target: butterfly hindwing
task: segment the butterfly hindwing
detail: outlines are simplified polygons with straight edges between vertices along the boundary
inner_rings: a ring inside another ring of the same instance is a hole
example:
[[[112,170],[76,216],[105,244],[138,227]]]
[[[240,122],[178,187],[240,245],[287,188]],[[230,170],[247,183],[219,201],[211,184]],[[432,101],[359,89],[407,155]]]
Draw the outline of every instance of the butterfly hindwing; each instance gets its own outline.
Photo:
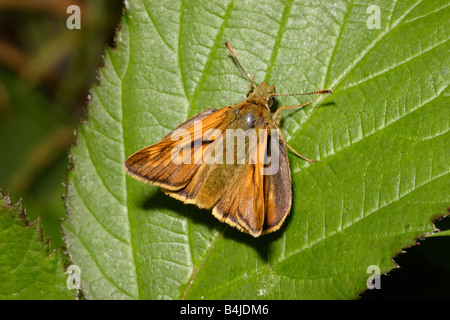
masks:
[[[280,228],[290,211],[292,199],[292,187],[290,169],[287,153],[286,144],[282,136],[275,131],[270,132],[276,133],[269,136],[269,147],[274,146],[278,147],[277,152],[278,164],[276,167],[273,163],[269,163],[269,167],[272,172],[268,172],[264,177],[264,194],[265,196],[264,203],[266,215],[265,218],[263,234],[273,232]],[[277,128],[273,130],[281,130]]]

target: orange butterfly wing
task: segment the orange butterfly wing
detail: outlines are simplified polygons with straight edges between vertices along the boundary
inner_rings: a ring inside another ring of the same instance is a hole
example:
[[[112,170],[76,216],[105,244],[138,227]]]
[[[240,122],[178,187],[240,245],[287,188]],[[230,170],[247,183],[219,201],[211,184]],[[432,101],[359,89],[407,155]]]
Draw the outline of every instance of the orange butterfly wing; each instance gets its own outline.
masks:
[[[272,166],[273,163],[267,160],[268,164],[264,166],[258,161],[256,164],[246,164],[244,168],[237,174],[239,178],[221,199],[213,209],[213,214],[220,220],[247,232],[256,237],[262,234],[266,234],[278,230],[284,222],[290,211],[292,199],[291,180],[290,170],[285,142],[276,136],[270,134],[261,141],[259,145],[269,148],[272,146],[278,147],[278,155],[272,155],[278,157],[278,166]],[[266,171],[264,175],[262,175],[263,166]]]
[[[264,175],[264,193],[265,197],[264,201],[265,213],[266,211],[264,226],[262,234],[270,233],[279,229],[285,220],[290,211],[292,200],[292,185],[290,168],[287,153],[286,144],[281,134],[278,134],[278,138],[273,135],[268,136],[270,141],[269,146],[274,146],[278,143],[278,156],[279,162],[277,171]],[[277,127],[276,130],[280,130]]]
[[[170,190],[176,190],[181,188],[187,184],[192,178],[200,166],[200,164],[194,164],[195,153],[191,152],[191,159],[190,163],[180,165],[172,162],[172,149],[182,147],[183,142],[191,144],[191,142],[178,141],[172,141],[172,133],[178,129],[184,129],[188,131],[191,137],[194,137],[194,122],[198,121],[202,121],[202,129],[215,128],[221,126],[229,108],[229,107],[218,110],[210,109],[190,119],[178,127],[159,142],[153,145],[140,150],[126,159],[124,166],[126,171],[135,178],[142,181],[151,183],[157,186]]]

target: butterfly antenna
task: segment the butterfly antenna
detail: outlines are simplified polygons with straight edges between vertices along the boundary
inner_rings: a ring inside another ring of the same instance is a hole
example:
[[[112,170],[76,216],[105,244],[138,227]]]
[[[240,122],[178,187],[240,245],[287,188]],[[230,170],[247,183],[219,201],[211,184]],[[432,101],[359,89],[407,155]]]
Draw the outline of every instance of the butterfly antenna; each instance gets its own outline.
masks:
[[[246,76],[253,86],[253,76],[251,79],[250,77],[245,70],[239,61],[233,49],[229,43],[227,41],[225,44],[227,48],[230,52],[234,58],[234,59],[239,66],[242,70]]]
[[[285,94],[274,94],[271,96],[288,96],[305,95],[323,94],[332,94],[332,91],[328,89],[321,89],[323,90],[312,91],[314,92],[303,93]]]

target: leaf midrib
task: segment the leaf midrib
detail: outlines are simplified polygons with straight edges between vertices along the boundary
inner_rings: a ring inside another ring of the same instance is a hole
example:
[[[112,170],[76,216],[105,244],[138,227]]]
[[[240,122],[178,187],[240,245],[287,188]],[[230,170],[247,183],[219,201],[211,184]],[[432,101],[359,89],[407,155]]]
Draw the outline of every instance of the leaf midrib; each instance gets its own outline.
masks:
[[[180,26],[178,44],[178,59],[180,74],[182,80],[185,96],[189,103],[189,107],[187,113],[187,119],[188,119],[195,115],[192,114],[193,106],[198,98],[200,90],[202,89],[211,66],[214,55],[219,47],[224,31],[225,31],[227,22],[231,14],[234,4],[234,0],[231,0],[228,4],[222,23],[214,41],[214,44],[207,58],[207,62],[202,71],[201,77],[194,90],[192,97],[188,96],[185,79],[180,52],[181,52],[182,42],[181,38],[183,21],[184,21],[183,5],[183,1],[181,1],[180,17]],[[222,237],[223,232],[219,233],[211,246],[197,267],[195,265],[193,261],[192,246],[192,242],[189,237],[189,233],[187,230],[188,236],[189,254],[191,258],[192,269],[192,273],[187,283],[188,284],[180,297],[183,299],[187,294],[196,276],[207,259],[214,249],[216,244]],[[189,228],[189,222],[187,222],[187,228]]]
[[[114,69],[115,72],[121,82],[121,114],[122,136],[123,145],[122,152],[122,163],[125,163],[126,157],[126,145],[124,119],[124,105],[125,107],[124,98],[126,94],[124,90],[123,82],[127,77],[129,72],[130,64],[130,59],[131,43],[129,27],[128,12],[125,12],[123,16],[123,23],[128,24],[126,29],[128,32],[127,38],[128,40],[128,46],[123,46],[127,48],[127,64],[125,72],[123,73],[123,77],[120,77],[120,74]],[[126,174],[124,170],[123,170],[122,174],[126,191],[124,196],[126,197],[125,202],[127,213],[128,224],[129,232],[129,242],[133,259],[135,281],[137,288],[138,299],[141,299],[141,287],[139,284],[139,280],[137,264],[137,260],[134,239],[133,228],[131,223],[130,214],[129,194],[128,179]],[[123,26],[121,32],[124,30]]]

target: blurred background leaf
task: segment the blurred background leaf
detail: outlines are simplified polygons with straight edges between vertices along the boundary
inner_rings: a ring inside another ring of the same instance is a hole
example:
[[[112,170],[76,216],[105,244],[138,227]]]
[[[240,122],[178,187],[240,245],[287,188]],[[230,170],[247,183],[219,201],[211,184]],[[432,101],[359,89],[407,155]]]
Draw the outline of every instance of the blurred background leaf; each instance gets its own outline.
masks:
[[[67,163],[68,149],[73,140],[73,132],[83,117],[89,89],[96,80],[96,74],[106,44],[113,45],[114,32],[122,11],[122,1],[93,0],[88,1],[39,0],[0,1],[0,187],[5,191],[10,190],[12,198],[16,201],[22,197],[31,219],[36,219],[36,212],[44,213],[41,217],[44,233],[51,238],[51,248],[57,248],[63,245],[58,219],[65,216],[64,206],[60,196],[66,192],[63,184]],[[73,4],[78,5],[81,10],[82,30],[70,30],[66,27],[67,7]]]

